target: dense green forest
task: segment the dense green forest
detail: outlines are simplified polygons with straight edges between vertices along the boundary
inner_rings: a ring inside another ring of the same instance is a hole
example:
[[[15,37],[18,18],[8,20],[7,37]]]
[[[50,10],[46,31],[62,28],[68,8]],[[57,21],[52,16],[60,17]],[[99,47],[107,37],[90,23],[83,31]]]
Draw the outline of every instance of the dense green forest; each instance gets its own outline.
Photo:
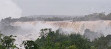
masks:
[[[92,41],[90,41],[90,40],[85,38],[83,35],[77,34],[70,34],[66,35],[62,33],[59,33],[59,30],[53,31],[50,29],[41,29],[40,35],[38,39],[34,41],[32,40],[23,41],[23,43],[21,44],[23,44],[25,49],[111,49],[111,35],[107,35],[106,37],[103,36],[99,38]],[[11,36],[7,36],[0,34],[0,49],[19,49],[18,46],[17,48],[15,44],[14,46],[14,42],[17,40],[15,40],[16,36],[10,35]],[[47,32],[49,33],[46,33]]]

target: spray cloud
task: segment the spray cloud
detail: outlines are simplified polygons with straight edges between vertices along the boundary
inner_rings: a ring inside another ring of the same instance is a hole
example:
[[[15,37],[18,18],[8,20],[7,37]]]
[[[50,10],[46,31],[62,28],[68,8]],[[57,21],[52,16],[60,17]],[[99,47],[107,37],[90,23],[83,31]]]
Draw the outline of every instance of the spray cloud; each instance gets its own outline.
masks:
[[[0,20],[3,18],[10,17],[8,16],[15,18],[17,18],[21,16],[21,12],[22,12],[20,8],[11,0],[0,0]]]

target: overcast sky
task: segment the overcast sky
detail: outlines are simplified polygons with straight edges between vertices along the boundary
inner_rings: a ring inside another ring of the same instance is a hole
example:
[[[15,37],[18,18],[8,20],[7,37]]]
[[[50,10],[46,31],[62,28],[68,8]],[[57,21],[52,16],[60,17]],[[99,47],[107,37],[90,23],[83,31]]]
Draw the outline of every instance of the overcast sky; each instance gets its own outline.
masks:
[[[22,10],[23,15],[81,15],[93,13],[98,12],[107,12],[105,13],[111,12],[111,0],[14,0],[16,3]]]
[[[108,13],[111,12],[111,0],[0,0],[0,19],[5,18],[10,16],[14,18],[17,18],[22,16],[37,15],[84,15],[94,13],[104,12]]]

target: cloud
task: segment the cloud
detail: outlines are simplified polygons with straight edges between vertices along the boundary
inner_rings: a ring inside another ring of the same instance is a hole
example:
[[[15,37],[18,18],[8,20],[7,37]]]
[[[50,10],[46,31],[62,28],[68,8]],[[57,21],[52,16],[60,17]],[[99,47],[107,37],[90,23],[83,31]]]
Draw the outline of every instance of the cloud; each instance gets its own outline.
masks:
[[[22,12],[22,10],[11,0],[0,0],[0,19],[5,18],[10,16],[11,17],[16,18],[21,16]]]
[[[97,12],[101,13],[99,12],[110,12],[111,10],[110,11],[111,7],[111,4],[110,6],[111,3],[110,4],[111,1],[111,0],[15,0],[16,3],[20,6],[23,11],[23,15],[84,15],[93,13]]]

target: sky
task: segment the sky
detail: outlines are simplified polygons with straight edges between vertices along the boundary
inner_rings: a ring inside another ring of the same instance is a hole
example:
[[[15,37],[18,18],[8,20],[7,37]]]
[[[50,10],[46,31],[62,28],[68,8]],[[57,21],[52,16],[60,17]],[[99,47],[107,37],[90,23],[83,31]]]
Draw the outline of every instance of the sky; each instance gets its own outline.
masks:
[[[97,13],[104,12],[109,13],[111,10],[111,0],[15,0],[15,1],[17,4],[22,10],[23,11],[22,15],[84,15],[92,13],[94,13],[99,12]]]
[[[109,13],[111,12],[111,0],[0,0],[0,18],[4,18],[9,16],[14,17],[26,16],[35,15],[85,15],[93,13],[98,13],[102,12]]]
[[[15,3],[11,0],[0,0],[0,20],[3,18],[10,17],[8,16],[12,17],[17,18],[21,16],[22,14],[22,12],[21,7],[20,9],[18,5],[15,4],[17,3]]]

